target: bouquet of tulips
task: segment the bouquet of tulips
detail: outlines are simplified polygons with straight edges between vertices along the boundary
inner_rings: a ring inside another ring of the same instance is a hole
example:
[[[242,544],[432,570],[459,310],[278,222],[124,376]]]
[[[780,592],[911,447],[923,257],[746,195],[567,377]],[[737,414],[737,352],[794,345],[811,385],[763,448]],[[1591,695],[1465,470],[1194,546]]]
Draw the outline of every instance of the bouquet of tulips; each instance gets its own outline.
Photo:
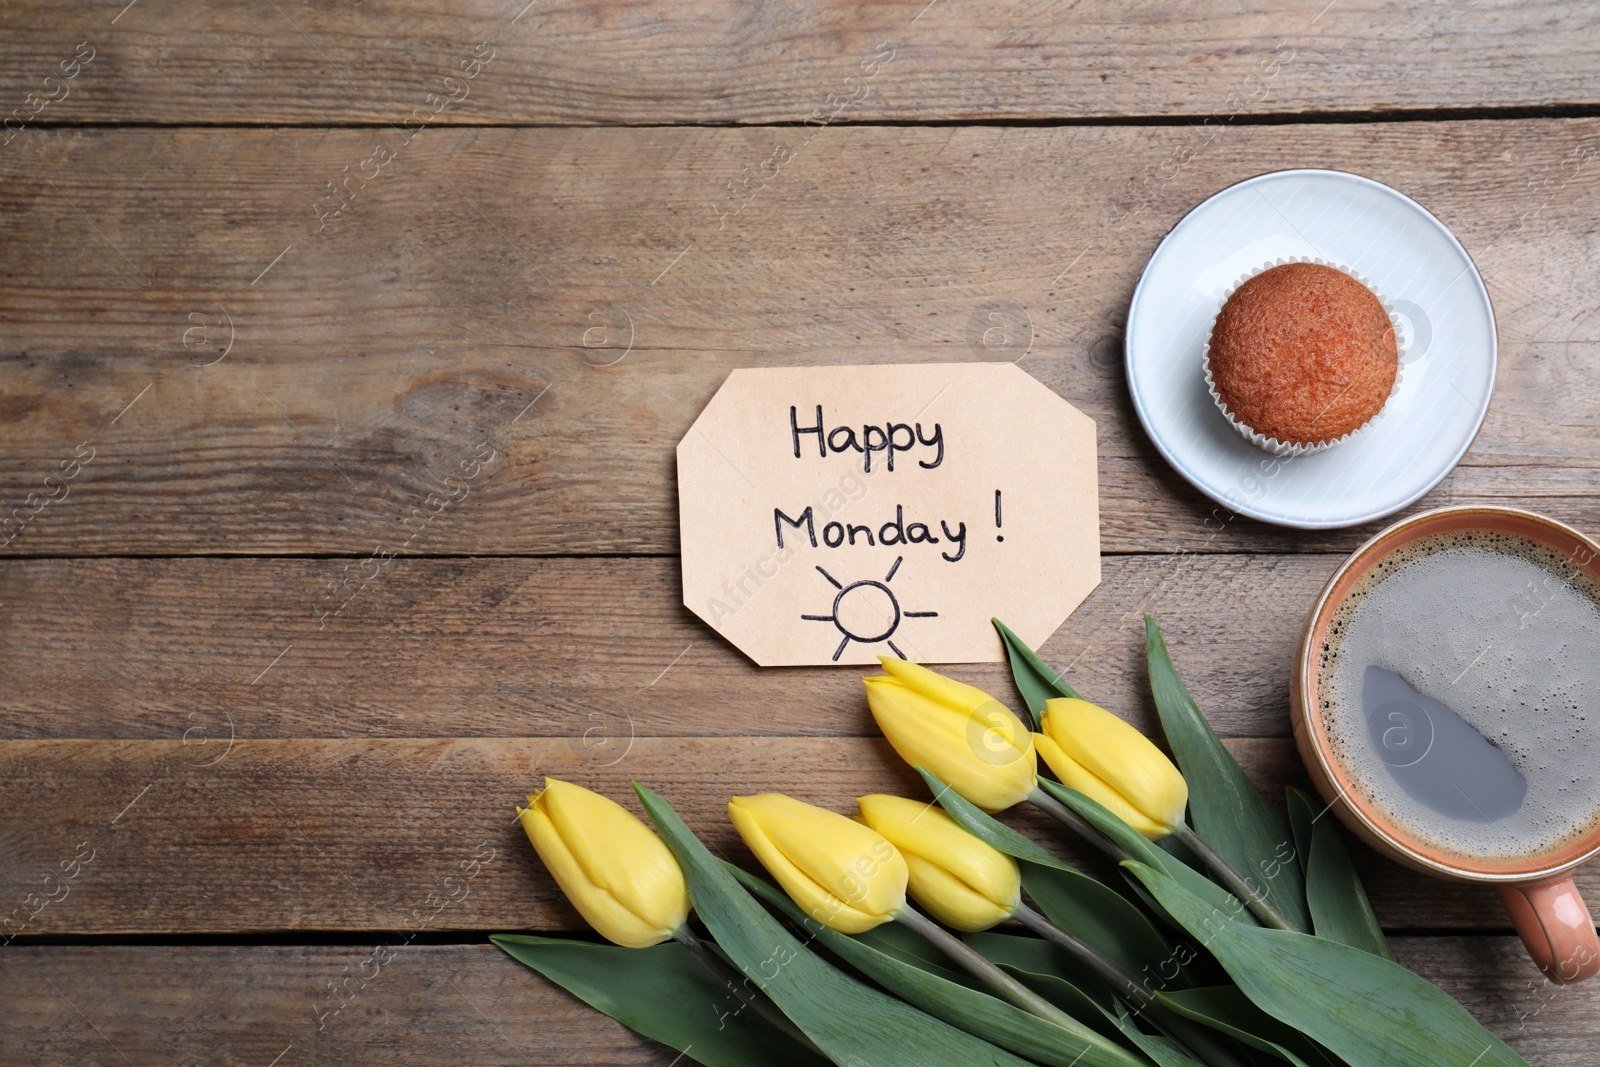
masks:
[[[1395,963],[1333,823],[1300,791],[1290,790],[1286,817],[1267,803],[1205,722],[1175,670],[1157,627],[1145,619],[1151,688],[1175,762],[1125,721],[1085,700],[996,620],[1025,709],[1021,717],[984,692],[903,660],[883,659],[884,675],[865,679],[869,708],[891,746],[925,778],[932,799],[864,795],[852,817],[774,793],[731,798],[728,817],[773,882],[713,857],[662,796],[634,783],[654,831],[612,799],[551,778],[519,816],[536,851],[580,914],[612,944],[509,934],[492,938],[503,950],[626,1025],[706,1065],[900,1065],[1104,1067],[1238,1067],[1285,1062],[1301,1067],[1525,1064],[1441,990]],[[1120,865],[1121,886],[1094,879],[994,816],[1027,801]]]

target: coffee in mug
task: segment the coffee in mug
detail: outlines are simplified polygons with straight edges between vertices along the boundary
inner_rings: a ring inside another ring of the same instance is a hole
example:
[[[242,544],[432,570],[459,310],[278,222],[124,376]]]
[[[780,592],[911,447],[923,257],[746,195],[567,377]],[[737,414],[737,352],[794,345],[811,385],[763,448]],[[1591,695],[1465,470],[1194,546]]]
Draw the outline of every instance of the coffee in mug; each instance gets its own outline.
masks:
[[[1401,548],[1364,575],[1337,606],[1319,655],[1317,694],[1333,753],[1372,809],[1408,836],[1433,849],[1469,860],[1518,860],[1556,853],[1600,827],[1600,717],[1600,656],[1600,585],[1571,560],[1526,537],[1471,530],[1424,537]]]
[[[1314,785],[1343,824],[1381,854],[1414,869],[1447,879],[1494,886],[1535,962],[1556,982],[1578,981],[1600,973],[1600,937],[1574,880],[1573,869],[1600,854],[1600,609],[1600,545],[1570,527],[1536,513],[1511,508],[1470,506],[1424,512],[1393,524],[1355,551],[1332,575],[1307,617],[1290,686],[1295,741]]]

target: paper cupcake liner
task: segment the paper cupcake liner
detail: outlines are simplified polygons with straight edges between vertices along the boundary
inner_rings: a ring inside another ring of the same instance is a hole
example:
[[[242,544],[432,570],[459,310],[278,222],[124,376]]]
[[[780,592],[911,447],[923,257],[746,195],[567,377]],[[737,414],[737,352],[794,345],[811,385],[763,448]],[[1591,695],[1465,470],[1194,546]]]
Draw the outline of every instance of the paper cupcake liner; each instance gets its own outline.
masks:
[[[1295,457],[1322,451],[1335,446],[1362,432],[1382,418],[1394,396],[1399,390],[1403,374],[1405,349],[1401,322],[1392,305],[1363,274],[1343,264],[1313,257],[1287,257],[1274,260],[1240,277],[1224,296],[1207,337],[1202,354],[1204,377],[1208,391],[1218,409],[1237,432],[1259,448],[1278,456]],[[1337,438],[1306,444],[1280,441],[1257,432],[1237,418],[1229,409],[1215,386],[1209,358],[1210,339],[1222,306],[1249,280],[1273,268],[1292,263],[1311,263],[1336,269],[1357,280],[1376,296],[1389,318],[1394,331],[1397,361],[1396,376],[1388,398],[1376,414],[1360,426]]]

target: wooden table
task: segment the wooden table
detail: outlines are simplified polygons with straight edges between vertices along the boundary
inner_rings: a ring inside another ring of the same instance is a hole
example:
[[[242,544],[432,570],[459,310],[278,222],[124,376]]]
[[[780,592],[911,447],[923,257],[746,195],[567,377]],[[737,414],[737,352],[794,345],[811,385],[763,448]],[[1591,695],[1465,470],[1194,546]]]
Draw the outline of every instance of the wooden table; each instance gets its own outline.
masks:
[[[1285,714],[1292,643],[1314,591],[1372,527],[1307,535],[1216,511],[1159,460],[1132,413],[1121,369],[1121,325],[1140,264],[1184,211],[1226,184],[1271,169],[1317,165],[1367,174],[1416,198],[1454,230],[1481,267],[1500,320],[1499,386],[1482,433],[1460,466],[1418,505],[1513,503],[1600,530],[1600,313],[1596,312],[1600,35],[1595,4],[1291,0],[1269,12],[1106,2],[717,3],[706,0],[220,5],[177,0],[0,8],[0,179],[0,499],[9,515],[0,583],[0,907],[13,917],[0,958],[0,1061],[9,1064],[669,1064],[674,1054],[638,1039],[497,953],[488,932],[577,926],[513,823],[513,805],[549,772],[622,796],[631,777],[664,791],[709,840],[737,855],[722,809],[729,793],[774,788],[843,808],[860,791],[918,788],[874,735],[854,669],[758,670],[679,606],[672,447],[731,368],[754,365],[1012,359],[1098,421],[1105,582],[1042,650],[1080,688],[1150,730],[1137,613],[1155,613],[1203,709],[1263,783],[1301,780]],[[1408,874],[1361,851],[1368,890],[1402,960],[1441,984],[1535,1064],[1594,1064],[1600,986],[1547,986],[1524,958],[1492,893]],[[1006,694],[999,666],[961,674]],[[1600,903],[1600,870],[1579,877]]]

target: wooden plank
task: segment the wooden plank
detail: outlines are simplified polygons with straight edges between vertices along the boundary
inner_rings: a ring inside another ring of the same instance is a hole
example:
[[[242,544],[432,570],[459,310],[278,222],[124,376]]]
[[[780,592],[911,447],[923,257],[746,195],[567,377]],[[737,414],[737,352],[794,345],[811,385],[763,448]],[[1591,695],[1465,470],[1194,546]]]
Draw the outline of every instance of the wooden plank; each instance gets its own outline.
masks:
[[[361,946],[12,946],[0,955],[0,1000],[9,1008],[0,1026],[0,1060],[41,1065],[126,1062],[137,1066],[182,1063],[293,1067],[312,1063],[429,1064],[460,1062],[490,1067],[533,1064],[648,1064],[669,1067],[677,1055],[636,1036],[487,945],[398,945],[380,940]],[[1594,1033],[1600,1026],[1600,987],[1591,984],[1560,988],[1546,984],[1511,937],[1449,937],[1392,938],[1401,961],[1447,990],[1528,1061],[1546,1067],[1591,1067]],[[335,1015],[330,983],[342,986],[347,1005]],[[392,959],[373,974],[373,952]]]
[[[197,760],[214,757],[232,736],[254,738],[587,736],[616,746],[634,735],[875,735],[859,680],[866,671],[820,667],[762,671],[682,607],[675,559],[430,559],[395,561],[387,571],[346,560],[152,559],[9,561],[0,565],[0,642],[0,737],[188,740]],[[1327,555],[1107,557],[1101,585],[1041,650],[1084,692],[1151,732],[1160,733],[1146,682],[1142,612],[1158,617],[1189,685],[1219,731],[1232,736],[1289,736],[1286,692],[1302,617],[1338,561]],[[952,672],[1014,704],[1014,691],[1003,663],[952,667]]]
[[[437,931],[574,928],[579,922],[540,866],[514,822],[514,805],[547,774],[580,782],[627,802],[632,779],[661,790],[716,852],[749,860],[725,816],[728,796],[776,790],[845,811],[861,793],[892,791],[924,797],[919,781],[878,738],[636,738],[619,752],[572,738],[238,741],[224,757],[177,742],[105,741],[0,741],[0,805],[17,828],[5,842],[11,854],[0,875],[0,900],[15,901],[10,934],[234,933],[326,930]],[[1358,851],[1380,921],[1393,928],[1506,928],[1505,916],[1489,888],[1441,884]],[[1290,742],[1235,739],[1231,748],[1272,796],[1301,775]],[[80,877],[66,890],[51,882],[54,904],[27,900],[49,874],[76,869]],[[1029,810],[1010,817],[1018,825],[1060,842],[1044,818]],[[1592,901],[1600,901],[1600,868],[1578,874]],[[1061,850],[1113,879],[1116,873],[1063,842]]]
[[[8,1009],[0,1028],[0,1061],[40,1065],[204,1063],[243,1067],[295,1067],[326,1063],[525,1065],[670,1065],[676,1053],[642,1039],[487,945],[438,946],[391,943],[373,957],[374,947],[257,946],[253,947],[17,947],[0,952],[0,988]]]
[[[1371,531],[1294,534],[1217,513],[1155,456],[1129,405],[1118,354],[1121,320],[1143,259],[1180,215],[1213,190],[1257,172],[1306,164],[1350,169],[1391,183],[1434,209],[1478,257],[1500,314],[1501,364],[1496,404],[1467,461],[1422,503],[1521,502],[1589,527],[1598,526],[1595,344],[1600,332],[1584,283],[1595,260],[1589,234],[1600,120],[1268,127],[1183,128],[842,128],[822,131],[767,185],[729,200],[723,182],[794,135],[775,129],[433,130],[407,148],[318,234],[317,200],[329,180],[368,158],[382,131],[92,129],[50,132],[0,159],[0,205],[8,224],[0,256],[4,440],[0,494],[8,513],[54,493],[42,480],[81,448],[93,451],[64,498],[42,506],[1,551],[10,554],[369,553],[479,554],[672,553],[676,544],[671,448],[731,368],[764,363],[1013,359],[1099,421],[1104,544],[1108,551],[1347,550]],[[494,450],[462,500],[440,506],[443,484]],[[442,506],[438,520],[406,518]]]
[[[0,22],[7,53],[0,85],[8,107],[22,107],[29,91],[57,97],[38,117],[49,122],[280,123],[393,123],[438,111],[437,122],[798,122],[806,120],[1022,119],[1525,106],[1596,101],[1591,7],[1581,4],[1491,2],[1459,8],[1358,1],[1295,0],[1269,10],[1195,10],[1169,0],[1132,9],[1106,0],[1063,6],[1016,0],[988,5],[939,4],[910,0],[890,4],[713,2],[709,0],[534,4],[474,1],[443,9],[414,0],[351,8],[296,4],[220,8],[195,1],[121,9],[82,1],[52,7],[46,20],[24,5],[7,7]],[[84,41],[96,57],[68,87],[42,83]],[[460,67],[484,41],[494,59],[480,70]],[[893,60],[863,68],[876,54]]]
[[[1454,996],[1487,1027],[1531,1063],[1554,1067],[1559,1064],[1586,1065],[1594,1060],[1594,1035],[1600,1027],[1600,987],[1592,983],[1564,986],[1554,985],[1533,967],[1520,940],[1509,937],[1440,937],[1396,937],[1389,939],[1399,961]]]

